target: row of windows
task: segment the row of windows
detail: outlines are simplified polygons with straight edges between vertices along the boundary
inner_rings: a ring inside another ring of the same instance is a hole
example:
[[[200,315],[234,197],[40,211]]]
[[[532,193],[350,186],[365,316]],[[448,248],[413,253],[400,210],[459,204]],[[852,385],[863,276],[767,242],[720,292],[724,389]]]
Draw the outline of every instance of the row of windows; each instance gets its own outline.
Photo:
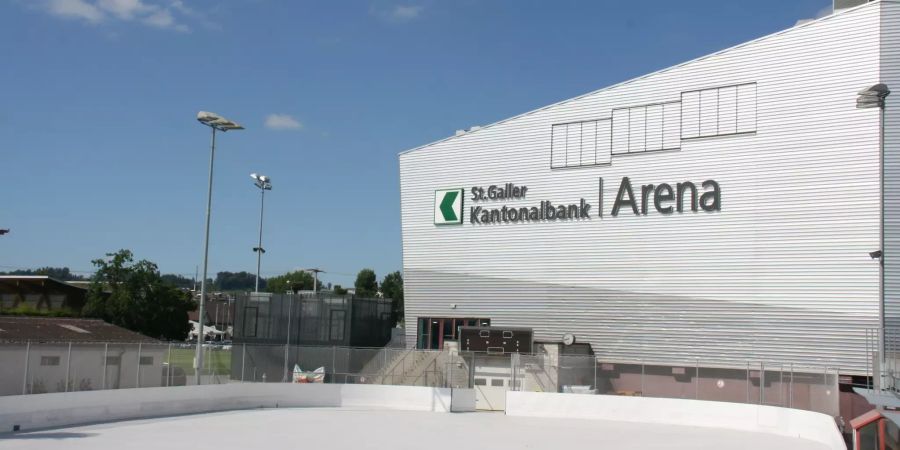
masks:
[[[562,168],[609,164],[613,155],[620,155],[681,148],[681,140],[755,132],[757,120],[757,94],[756,83],[745,84],[682,92],[678,101],[612,109],[611,118],[556,124],[551,126],[551,168]]]
[[[41,366],[59,366],[61,358],[60,356],[41,356],[40,363]],[[106,366],[115,365],[121,365],[121,356],[106,356]],[[151,356],[141,356],[139,362],[140,365],[153,365],[154,358]]]

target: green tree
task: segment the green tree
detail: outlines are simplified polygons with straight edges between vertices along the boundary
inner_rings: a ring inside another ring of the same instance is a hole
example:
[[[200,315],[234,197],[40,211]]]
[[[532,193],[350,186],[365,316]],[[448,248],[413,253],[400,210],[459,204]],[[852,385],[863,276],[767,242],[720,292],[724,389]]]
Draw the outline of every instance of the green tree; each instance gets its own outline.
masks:
[[[336,295],[340,295],[340,296],[348,294],[348,290],[344,288],[340,285],[334,285],[333,289],[333,293]]]
[[[402,275],[400,271],[396,271],[385,276],[381,284],[381,290],[384,297],[392,299],[391,310],[392,323],[395,325],[401,322],[404,318],[403,281]]]
[[[314,277],[308,272],[299,270],[297,271],[289,272],[283,275],[272,277],[266,280],[266,291],[274,293],[283,293],[296,290],[313,290]],[[319,285],[321,288],[321,281]]]
[[[132,251],[123,249],[115,253],[108,253],[105,258],[92,261],[97,270],[92,278],[83,315],[87,317],[95,317],[151,337],[170,340],[185,340],[190,330],[188,312],[194,310],[196,306],[189,294],[162,280],[156,264],[146,260],[134,261]]]
[[[223,271],[216,274],[215,284],[218,290],[225,291],[246,291],[255,289],[256,275],[245,271],[237,272],[233,272]],[[260,288],[265,289],[266,280],[261,278],[260,281]]]
[[[194,287],[195,282],[193,279],[185,277],[181,275],[175,274],[163,274],[161,276],[162,280],[176,287],[181,288],[190,289]],[[196,283],[199,285],[199,282]]]
[[[376,274],[372,269],[364,268],[358,274],[355,283],[356,295],[363,297],[371,297],[376,295],[378,288]]]

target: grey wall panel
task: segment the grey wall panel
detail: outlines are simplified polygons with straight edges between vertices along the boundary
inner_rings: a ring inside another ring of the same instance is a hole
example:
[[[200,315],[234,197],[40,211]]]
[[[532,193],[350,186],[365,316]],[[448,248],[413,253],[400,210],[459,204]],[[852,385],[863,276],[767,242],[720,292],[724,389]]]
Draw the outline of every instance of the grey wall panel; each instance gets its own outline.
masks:
[[[538,340],[556,340],[570,331],[606,354],[636,361],[699,357],[734,360],[758,359],[837,366],[847,374],[864,371],[865,328],[877,325],[879,271],[867,254],[879,244],[879,171],[877,115],[854,109],[856,92],[878,78],[880,7],[875,4],[751,42],[728,50],[410,151],[400,155],[403,248],[407,325],[415,327],[417,317],[491,317],[492,324],[533,326]],[[551,170],[552,125],[613,116],[612,135],[618,134],[613,109],[682,100],[682,92],[737,85],[754,84],[753,121],[735,125],[751,133],[682,140],[679,149],[619,155],[615,139],[609,165]],[[621,178],[629,177],[638,192],[641,184],[718,181],[722,192],[722,211],[609,216]],[[470,222],[470,206],[535,206],[543,200],[559,204],[578,203],[581,198],[592,204],[590,220],[478,225]],[[456,226],[433,225],[434,190],[438,188],[501,185],[506,183],[529,186],[525,199],[465,203],[464,224]],[[597,193],[601,177],[605,185],[602,202]],[[408,344],[413,345],[416,333],[409,329]]]

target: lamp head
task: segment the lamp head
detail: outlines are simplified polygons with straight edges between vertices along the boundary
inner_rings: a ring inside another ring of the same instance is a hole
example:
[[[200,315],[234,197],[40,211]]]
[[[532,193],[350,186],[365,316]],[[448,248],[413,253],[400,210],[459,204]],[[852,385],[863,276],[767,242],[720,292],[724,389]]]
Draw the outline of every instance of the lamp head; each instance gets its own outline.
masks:
[[[885,98],[891,93],[887,86],[885,83],[880,83],[862,90],[858,94],[856,107],[860,109],[877,108],[883,108],[885,105]]]
[[[215,129],[221,131],[237,130],[244,129],[244,127],[217,114],[205,111],[200,111],[197,115],[197,120],[202,123]]]

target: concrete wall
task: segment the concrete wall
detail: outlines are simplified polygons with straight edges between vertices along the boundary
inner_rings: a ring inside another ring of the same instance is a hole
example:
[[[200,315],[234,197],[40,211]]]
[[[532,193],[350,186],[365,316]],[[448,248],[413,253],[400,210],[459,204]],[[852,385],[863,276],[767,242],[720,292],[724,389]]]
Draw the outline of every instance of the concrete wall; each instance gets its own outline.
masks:
[[[507,392],[506,415],[518,416],[593,419],[653,424],[680,425],[747,431],[795,437],[820,443],[834,450],[845,450],[846,446],[832,418],[823,414],[786,408],[708,401],[616,396]]]
[[[243,409],[285,407],[344,407],[444,412],[474,410],[474,393],[466,393],[458,389],[436,388],[403,386],[316,384],[295,384],[233,383],[235,384],[133,389],[45,394],[0,397],[0,432],[10,432],[18,424],[20,430],[28,430],[58,427],[89,423]],[[451,408],[451,398],[459,403],[456,408]]]

